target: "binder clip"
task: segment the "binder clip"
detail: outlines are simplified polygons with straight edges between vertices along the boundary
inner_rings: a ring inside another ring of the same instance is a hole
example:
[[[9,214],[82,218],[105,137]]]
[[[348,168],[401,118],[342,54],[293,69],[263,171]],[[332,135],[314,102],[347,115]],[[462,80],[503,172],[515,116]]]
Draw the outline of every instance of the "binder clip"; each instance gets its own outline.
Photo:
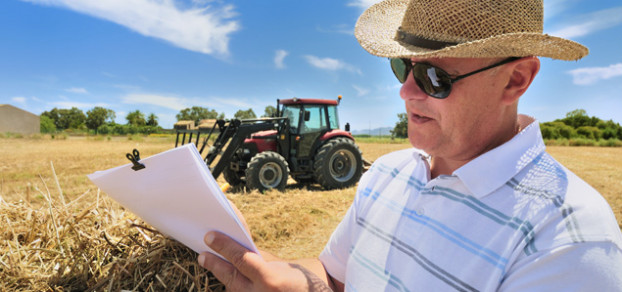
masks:
[[[140,170],[145,168],[145,165],[139,162],[140,158],[138,149],[134,149],[132,153],[127,153],[126,156],[133,164],[132,169],[136,171]]]

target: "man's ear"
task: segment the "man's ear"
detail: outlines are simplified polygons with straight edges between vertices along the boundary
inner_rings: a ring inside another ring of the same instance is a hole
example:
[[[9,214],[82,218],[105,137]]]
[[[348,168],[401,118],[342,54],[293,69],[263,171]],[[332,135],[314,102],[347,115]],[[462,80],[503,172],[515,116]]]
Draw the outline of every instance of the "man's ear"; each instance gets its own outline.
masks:
[[[534,56],[530,57],[525,57],[511,63],[508,69],[511,70],[509,78],[503,92],[503,101],[510,103],[516,102],[528,88],[534,79],[538,72],[540,67],[540,62],[538,58]]]

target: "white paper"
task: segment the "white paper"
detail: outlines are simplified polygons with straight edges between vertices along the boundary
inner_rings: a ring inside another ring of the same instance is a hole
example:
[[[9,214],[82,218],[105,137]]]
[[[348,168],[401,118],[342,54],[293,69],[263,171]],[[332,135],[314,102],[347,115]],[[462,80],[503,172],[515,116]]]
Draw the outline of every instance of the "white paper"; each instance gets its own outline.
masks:
[[[132,163],[88,175],[89,179],[112,198],[161,232],[174,238],[198,253],[207,251],[217,254],[204,243],[203,238],[208,231],[215,230],[226,234],[250,250],[258,253],[258,251],[229,202],[221,190],[193,143],[191,143],[139,160],[146,168],[136,171],[132,169]]]

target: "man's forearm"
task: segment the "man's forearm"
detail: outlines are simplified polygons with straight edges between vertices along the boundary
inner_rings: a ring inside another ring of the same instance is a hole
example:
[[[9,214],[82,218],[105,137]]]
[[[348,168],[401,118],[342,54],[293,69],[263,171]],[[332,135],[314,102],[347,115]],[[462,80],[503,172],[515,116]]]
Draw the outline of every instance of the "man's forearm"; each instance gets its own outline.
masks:
[[[328,285],[333,291],[343,291],[343,285],[339,281],[335,281],[326,271],[322,263],[316,258],[305,258],[307,259],[287,260],[294,267],[299,269],[308,276],[311,276],[307,273],[311,273],[324,283]],[[261,255],[263,256],[266,261],[286,261],[279,258],[266,251],[260,251]]]

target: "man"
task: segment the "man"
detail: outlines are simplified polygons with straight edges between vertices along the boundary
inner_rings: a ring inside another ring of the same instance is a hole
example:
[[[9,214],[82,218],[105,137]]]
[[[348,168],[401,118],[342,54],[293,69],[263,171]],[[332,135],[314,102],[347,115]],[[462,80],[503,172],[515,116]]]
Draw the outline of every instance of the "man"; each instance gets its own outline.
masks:
[[[517,114],[518,98],[526,91],[540,68],[539,56],[575,61],[586,55],[588,50],[578,43],[542,34],[542,0],[387,0],[369,8],[358,20],[355,34],[364,49],[378,56],[387,57],[398,80],[403,83],[400,93],[407,109],[409,139],[414,148],[389,154],[377,160],[360,181],[353,204],[327,244],[318,261],[308,260],[294,264],[275,261],[269,262],[241,247],[220,233],[207,233],[206,243],[229,260],[231,264],[209,254],[201,254],[199,262],[214,273],[230,290],[266,290],[299,291],[328,289],[324,282],[334,290],[367,291],[399,290],[420,291],[569,291],[622,291],[622,236],[610,207],[596,191],[546,153],[537,122],[532,118]]]

